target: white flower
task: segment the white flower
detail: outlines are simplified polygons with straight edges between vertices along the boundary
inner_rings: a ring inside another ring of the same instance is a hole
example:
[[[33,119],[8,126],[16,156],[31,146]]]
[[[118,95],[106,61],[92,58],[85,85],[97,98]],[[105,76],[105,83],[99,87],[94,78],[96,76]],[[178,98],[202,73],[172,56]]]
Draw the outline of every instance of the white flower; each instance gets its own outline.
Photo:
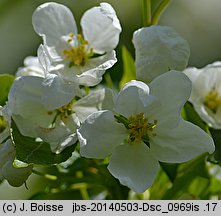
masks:
[[[78,33],[76,24],[73,16],[70,10],[66,6],[56,3],[51,2],[40,5],[35,11],[33,15],[33,25],[35,30],[43,39],[44,44],[40,47],[39,56],[40,61],[43,62],[44,67],[49,69],[47,72],[56,74],[69,81],[73,81],[83,85],[93,86],[98,84],[101,80],[105,70],[113,66],[117,62],[114,49],[117,45],[119,40],[119,35],[121,31],[121,26],[114,10],[108,3],[101,3],[99,7],[94,7],[85,12],[81,20],[82,34]]]
[[[102,101],[105,101],[105,95],[109,93],[103,89],[92,93],[76,101],[74,99],[65,104],[60,107],[51,108],[51,104],[55,104],[53,101],[59,100],[59,95],[57,94],[56,87],[51,86],[51,98],[47,99],[52,103],[45,103],[44,92],[44,82],[42,77],[26,76],[16,78],[11,88],[8,97],[7,107],[20,132],[25,136],[36,138],[39,137],[50,144],[52,151],[59,153],[66,147],[76,142],[77,138],[76,133],[76,129],[80,126],[80,122],[84,121],[89,114],[102,108]]]
[[[17,77],[22,76],[35,76],[44,77],[44,71],[40,63],[39,62],[38,57],[29,56],[24,59],[24,67],[20,67],[16,73],[16,75]]]
[[[32,172],[32,166],[29,166],[20,168],[16,168],[13,166],[13,162],[15,158],[16,153],[15,148],[11,140],[9,138],[5,143],[1,144],[0,145],[0,180],[6,179],[9,183],[11,185],[17,187],[21,186],[28,178],[29,176]]]
[[[177,163],[187,161],[204,152],[212,153],[215,148],[211,137],[198,127],[182,119],[180,113],[182,107],[189,97],[191,89],[191,82],[184,74],[176,71],[170,71],[158,77],[147,86],[145,83],[138,81],[132,81],[124,85],[117,98],[115,104],[114,112],[107,110],[99,111],[91,114],[77,131],[80,143],[80,154],[84,157],[101,159],[111,155],[108,167],[111,174],[115,177],[119,179],[122,184],[127,186],[139,193],[144,192],[153,182],[159,168],[158,161],[170,163]]]
[[[193,105],[196,111],[203,120],[211,127],[217,129],[221,129],[221,62],[215,62],[210,64],[203,68],[199,69],[193,67],[187,68],[184,72],[190,79],[192,82],[192,86],[193,86],[190,98],[189,100]]]
[[[158,76],[170,70],[176,70],[181,71],[185,69],[187,65],[190,53],[190,50],[188,44],[173,28],[165,26],[150,26],[152,27],[142,28],[134,32],[133,38],[133,42],[135,47],[136,55],[136,71],[137,79],[142,81],[148,83]]]

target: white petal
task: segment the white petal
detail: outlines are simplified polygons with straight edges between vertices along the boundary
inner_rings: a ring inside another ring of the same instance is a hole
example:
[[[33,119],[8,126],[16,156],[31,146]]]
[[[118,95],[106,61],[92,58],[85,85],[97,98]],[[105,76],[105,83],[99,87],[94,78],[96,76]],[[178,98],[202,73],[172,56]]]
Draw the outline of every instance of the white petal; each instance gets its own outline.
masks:
[[[77,141],[77,137],[75,131],[70,131],[64,124],[60,122],[60,124],[56,124],[56,127],[54,128],[49,129],[43,128],[38,128],[38,134],[40,138],[46,142],[50,143],[51,151],[58,154],[59,153],[65,148],[73,144]]]
[[[1,144],[0,145],[0,159],[1,157],[0,164],[0,169],[2,168],[4,164],[8,161],[13,161],[16,153],[15,152],[15,148],[11,140],[12,139],[8,139],[5,143]]]
[[[156,104],[156,98],[150,95],[149,94],[149,87],[144,83],[139,81],[133,80],[124,85],[121,90],[116,100],[115,108],[115,112],[116,112],[126,117],[128,117],[135,114],[141,113],[147,111],[147,107],[151,105]]]
[[[189,78],[192,82],[193,83],[195,83],[199,75],[201,74],[202,70],[198,69],[194,67],[189,67],[187,68],[183,71]]]
[[[148,116],[151,120],[158,120],[158,126],[169,128],[173,128],[178,124],[180,117],[180,113],[183,106],[188,99],[190,95],[191,91],[191,82],[185,74],[180,72],[174,71],[170,71],[154,79],[150,84],[150,94],[156,97],[160,101],[161,105],[156,109],[149,111]]]
[[[101,159],[106,157],[112,152],[113,148],[122,143],[127,136],[127,132],[123,125],[116,122],[113,113],[110,111],[98,111],[98,112],[91,114],[85,121],[81,126],[81,128],[77,130],[78,137],[80,142],[80,154],[84,157]]]
[[[221,107],[218,108],[216,113],[213,112],[208,108],[204,105],[203,100],[196,100],[192,102],[194,107],[194,108],[203,121],[204,121],[211,127],[212,127],[216,129],[221,129]]]
[[[25,58],[24,63],[24,67],[19,68],[17,72],[16,71],[16,75],[17,77],[22,76],[35,76],[44,77],[44,72],[42,67],[40,63],[39,62],[38,57],[29,56]]]
[[[11,139],[8,139],[7,141],[2,144],[0,142],[0,159],[1,157],[0,162],[0,180],[3,180],[4,178],[2,171],[3,166],[9,161],[13,162],[12,161],[14,160],[16,152],[15,154],[15,148],[13,144],[12,143]]]
[[[90,45],[94,50],[95,53],[101,53],[108,52],[114,49],[117,45],[119,41],[119,35],[121,31],[121,28],[120,23],[113,8],[112,8],[110,4],[106,3],[101,3],[99,7],[94,7],[85,12],[81,20],[81,24],[83,32],[84,38],[88,41]]]
[[[41,67],[40,63],[39,62],[38,57],[30,56],[29,56],[25,58],[24,61],[24,66],[27,66],[25,67],[30,66]]]
[[[79,87],[76,83],[70,82],[68,82],[64,80],[60,77],[54,74],[48,74],[46,78],[43,83],[42,90],[43,91],[42,98],[42,103],[44,104],[45,108],[49,110],[53,110],[57,108],[59,108],[67,104],[77,95],[79,95]]]
[[[45,43],[50,47],[56,46],[60,39],[62,35],[67,35],[70,33],[77,33],[77,29],[74,18],[70,10],[65,6],[64,5],[52,2],[51,2],[40,5],[33,14],[32,20],[33,26],[35,30],[39,35],[43,37]]]
[[[155,156],[159,161],[166,162],[170,163],[183,162],[187,161],[201,154],[206,152],[213,153],[215,147],[212,139],[210,136],[197,126],[189,122],[182,120],[180,120],[178,127],[173,129],[168,129],[156,128],[155,133],[156,131],[156,136],[150,138],[150,146],[151,150]]]
[[[74,113],[66,117],[62,117],[61,119],[62,121],[68,129],[74,133],[75,133],[78,127],[80,127],[80,122],[78,116],[77,117],[76,113]]]
[[[193,101],[193,100],[197,99],[199,93],[197,89],[196,84],[195,84],[202,71],[203,70],[200,70],[194,67],[189,67],[191,68],[188,68],[183,71],[188,77],[190,79],[192,83],[192,88],[191,95],[189,99],[189,101]]]
[[[106,95],[110,92],[106,89],[100,89],[91,92],[87,95],[79,100],[73,104],[72,108],[76,113],[80,121],[81,122],[82,122],[91,114],[102,109],[103,107],[103,100],[104,102]],[[108,99],[110,100],[110,104],[112,99],[109,95]],[[113,108],[113,105],[112,106]]]
[[[28,179],[29,175],[31,175],[32,171],[32,166],[25,167],[21,168],[15,168],[13,165],[12,161],[7,161],[3,167],[2,169],[2,173],[4,177],[8,182],[11,185],[15,187],[19,187],[20,186]]]
[[[215,65],[211,64],[201,69],[197,69],[201,72],[198,72],[199,74],[195,80],[194,84],[193,82],[195,93],[197,95],[204,99],[204,97],[208,94],[210,90],[214,88],[220,91],[221,91],[221,68],[219,65]],[[193,74],[190,79],[192,80]],[[192,75],[194,72],[195,71],[192,71]]]
[[[127,186],[133,190],[138,193],[143,193],[146,189],[152,185],[157,173],[159,169],[159,165],[157,159],[152,155],[150,150],[145,144],[141,143],[136,143],[131,145],[127,144],[125,145],[121,145],[115,148],[110,160],[108,168],[111,173],[114,177],[118,178],[121,183],[122,184]]]
[[[116,100],[116,96],[115,92],[111,89],[107,88],[105,88],[104,96],[101,106],[101,110],[108,110],[113,111],[114,109],[115,104]]]
[[[44,71],[40,68],[32,66],[30,67],[25,67],[19,68],[17,72],[16,73],[16,77],[23,76],[33,76],[44,77]]]
[[[42,84],[43,80],[41,77],[27,76],[22,76],[24,77],[20,77],[16,78],[10,90],[8,97],[8,108],[13,114],[17,114],[20,115],[25,118],[32,117],[34,112],[39,114],[45,112],[45,108],[43,106],[41,102],[42,88]]]
[[[40,64],[46,74],[50,71],[50,68],[52,64],[52,61],[47,50],[46,46],[45,46],[41,44],[38,48],[37,53],[39,61]]]
[[[111,51],[111,52],[105,54],[105,55],[95,58],[91,58],[86,65],[81,68],[80,67],[81,74],[79,75],[77,75],[78,83],[82,85],[93,86],[94,86],[101,82],[102,78],[102,76],[105,72],[105,71],[113,66],[117,61],[115,51]]]
[[[11,125],[11,118],[12,114],[9,108],[8,102],[6,102],[6,104],[2,107],[0,109],[0,115],[4,117],[3,118],[7,121],[8,125]]]
[[[10,129],[9,128],[5,128],[4,131],[3,130],[0,134],[0,145],[5,139],[6,141],[6,137],[7,139],[10,135]]]
[[[50,114],[49,116],[48,111],[43,105],[41,100],[43,92],[42,91],[42,83],[43,79],[39,77],[24,76],[16,79],[13,84],[9,93],[8,97],[8,101],[7,108],[10,112],[20,131],[24,136],[36,137],[36,127],[40,126],[43,127],[48,127],[52,123],[55,113]]]
[[[170,70],[177,70],[182,71],[187,66],[188,60],[190,53],[189,47],[186,41],[181,37],[178,34],[175,30],[170,27],[164,26],[152,26],[147,28],[142,28],[134,32],[133,39],[134,47],[135,45],[136,56],[137,79],[141,80],[145,82],[150,82],[156,77]]]
[[[32,120],[32,118],[24,118],[19,115],[13,115],[12,117],[15,122],[18,129],[20,133],[24,136],[33,137],[31,138],[36,138],[37,136],[37,132],[36,130],[38,126],[35,121]],[[40,117],[37,114],[38,118]],[[45,120],[43,119],[42,119],[43,121]],[[46,125],[49,126],[49,125],[50,124]]]

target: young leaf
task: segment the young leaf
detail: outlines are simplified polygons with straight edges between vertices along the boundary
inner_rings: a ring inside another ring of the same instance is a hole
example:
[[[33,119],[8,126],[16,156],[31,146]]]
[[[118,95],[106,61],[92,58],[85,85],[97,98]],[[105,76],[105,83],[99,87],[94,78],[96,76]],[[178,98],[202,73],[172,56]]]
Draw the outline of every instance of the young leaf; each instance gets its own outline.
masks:
[[[1,106],[5,105],[5,103],[7,100],[8,94],[12,84],[15,78],[14,76],[6,74],[1,74],[0,77],[0,104]]]
[[[132,79],[136,79],[136,73],[134,60],[129,52],[125,46],[122,47],[122,51],[123,67],[124,67],[123,71],[123,75],[120,82],[120,87],[121,89],[123,85],[129,81],[134,80]]]
[[[49,165],[58,164],[65,161],[71,156],[73,151],[75,150],[76,144],[70,146],[64,149],[60,154],[56,154],[52,152],[51,153],[50,144],[42,141],[43,142],[36,142],[34,138],[26,137],[28,136],[23,136],[19,131],[14,121],[13,120],[11,125],[12,129],[12,137],[14,142],[16,146],[16,153],[17,159],[29,164]]]
[[[181,164],[178,171],[177,177],[174,182],[172,187],[165,193],[162,199],[177,199],[188,191],[191,185],[195,179],[199,177],[204,178],[205,178],[205,181],[210,179],[209,178],[208,172],[206,168],[205,158],[205,154],[202,155],[195,159],[186,163]],[[209,185],[205,185],[206,188]]]

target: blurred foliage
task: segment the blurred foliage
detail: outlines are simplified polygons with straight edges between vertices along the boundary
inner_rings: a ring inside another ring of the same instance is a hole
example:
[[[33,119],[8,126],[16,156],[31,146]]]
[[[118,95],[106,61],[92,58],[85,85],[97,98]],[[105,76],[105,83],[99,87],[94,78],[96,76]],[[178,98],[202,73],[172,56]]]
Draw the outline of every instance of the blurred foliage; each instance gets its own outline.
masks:
[[[136,74],[135,63],[133,59],[133,58],[129,52],[126,47],[123,46],[122,51],[123,67],[123,75],[120,82],[120,88],[122,88],[124,84],[131,80],[135,80],[136,78]]]
[[[12,84],[14,80],[14,76],[6,74],[2,74],[2,76],[0,73],[0,104],[1,106],[5,105],[5,101],[6,102],[8,98],[8,94]]]

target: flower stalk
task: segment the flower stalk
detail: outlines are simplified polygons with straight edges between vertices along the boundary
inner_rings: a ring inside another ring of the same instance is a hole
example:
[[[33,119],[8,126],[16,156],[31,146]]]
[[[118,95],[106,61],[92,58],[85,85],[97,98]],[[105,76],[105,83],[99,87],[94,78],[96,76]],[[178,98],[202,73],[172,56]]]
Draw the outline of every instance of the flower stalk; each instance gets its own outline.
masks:
[[[146,27],[151,26],[151,0],[143,0],[143,26]]]
[[[154,11],[152,18],[152,20],[151,24],[153,25],[157,25],[161,16],[165,10],[169,5],[172,1],[173,0],[164,0],[159,4],[158,8]]]

